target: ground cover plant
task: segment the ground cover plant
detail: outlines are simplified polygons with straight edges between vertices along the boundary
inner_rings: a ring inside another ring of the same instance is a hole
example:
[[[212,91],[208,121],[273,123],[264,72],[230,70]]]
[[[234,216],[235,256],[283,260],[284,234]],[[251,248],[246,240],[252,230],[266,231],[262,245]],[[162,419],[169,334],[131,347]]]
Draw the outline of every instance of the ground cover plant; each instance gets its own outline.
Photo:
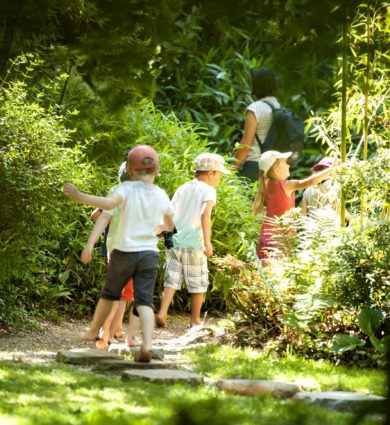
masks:
[[[249,425],[261,423],[274,423],[280,425],[332,425],[346,425],[351,423],[352,415],[347,413],[332,412],[319,407],[311,406],[296,402],[279,400],[266,397],[247,397],[224,394],[212,388],[200,387],[195,392],[193,387],[182,385],[165,385],[140,382],[126,382],[117,377],[106,375],[96,375],[90,372],[62,365],[42,366],[0,361],[0,419],[2,424],[7,425],[16,424],[20,425],[47,424],[97,425],[108,423],[119,425],[134,423],[153,425],[203,425],[207,423],[232,425],[237,423]],[[366,425],[379,424],[379,420],[365,418],[361,423]]]

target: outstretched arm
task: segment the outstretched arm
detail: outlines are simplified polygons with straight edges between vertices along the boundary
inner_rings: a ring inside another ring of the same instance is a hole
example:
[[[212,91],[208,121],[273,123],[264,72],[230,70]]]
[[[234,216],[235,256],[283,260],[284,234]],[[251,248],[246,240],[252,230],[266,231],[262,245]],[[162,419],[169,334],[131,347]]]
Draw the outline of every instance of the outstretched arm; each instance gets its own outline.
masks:
[[[306,179],[298,180],[289,180],[286,182],[285,191],[288,196],[293,192],[298,190],[305,189],[309,187],[320,183],[327,178],[328,178],[333,171],[334,167],[331,167],[312,175]]]
[[[236,153],[235,163],[234,161],[233,167],[238,168],[246,159],[249,153],[250,146],[254,143],[254,140],[257,129],[257,121],[253,112],[247,110],[244,128],[244,132],[238,149]]]
[[[64,194],[71,199],[78,201],[84,204],[90,205],[105,210],[110,210],[121,203],[123,200],[121,196],[116,192],[111,196],[109,197],[102,197],[91,195],[86,194],[79,191],[75,185],[69,183],[66,183],[63,188]]]
[[[89,263],[92,258],[92,252],[95,245],[100,235],[104,232],[112,217],[112,215],[103,212],[97,220],[87,242],[87,243],[82,252],[81,257],[81,261],[85,264]]]
[[[206,201],[205,204],[201,217],[201,222],[204,240],[205,248],[204,254],[207,256],[211,256],[213,253],[213,248],[211,242],[211,214],[213,206],[213,201]]]

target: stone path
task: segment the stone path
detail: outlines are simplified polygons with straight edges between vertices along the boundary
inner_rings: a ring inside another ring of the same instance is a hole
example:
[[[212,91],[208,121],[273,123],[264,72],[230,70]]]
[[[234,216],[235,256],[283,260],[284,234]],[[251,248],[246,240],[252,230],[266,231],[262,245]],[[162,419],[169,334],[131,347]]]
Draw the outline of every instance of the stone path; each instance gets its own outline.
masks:
[[[255,379],[222,379],[214,381],[190,370],[190,366],[180,359],[180,352],[202,342],[210,333],[212,329],[200,327],[188,332],[180,338],[155,342],[158,348],[153,351],[153,358],[151,363],[138,363],[131,359],[140,348],[129,348],[124,344],[112,344],[108,352],[94,349],[61,350],[57,355],[57,361],[80,365],[90,365],[95,372],[104,373],[108,372],[118,374],[125,380],[142,380],[157,383],[171,384],[179,382],[191,385],[212,385],[222,391],[245,396],[254,396],[264,394],[268,394],[278,398],[298,400],[320,405],[328,408],[342,411],[359,412],[363,409],[368,408],[373,412],[380,411],[379,403],[385,403],[386,398],[380,396],[368,395],[351,392],[334,391],[320,392],[306,392],[294,383]]]
[[[151,363],[138,363],[133,360],[134,353],[140,348],[134,347],[130,348],[123,344],[112,344],[108,351],[96,349],[84,344],[76,348],[68,347],[64,350],[54,351],[34,351],[18,353],[0,350],[0,359],[14,360],[45,364],[57,361],[89,368],[96,373],[107,373],[116,374],[125,380],[142,380],[170,384],[179,382],[191,385],[211,385],[222,391],[245,396],[254,396],[262,394],[269,394],[275,397],[287,399],[301,400],[333,409],[347,411],[359,411],[366,407],[376,412],[377,403],[385,403],[386,398],[382,397],[351,392],[332,391],[326,392],[305,392],[295,383],[271,381],[256,379],[226,379],[214,380],[195,373],[180,355],[183,350],[192,348],[212,341],[221,329],[211,326],[201,326],[189,329],[182,327],[180,332],[167,329],[158,330],[154,343],[153,358]]]

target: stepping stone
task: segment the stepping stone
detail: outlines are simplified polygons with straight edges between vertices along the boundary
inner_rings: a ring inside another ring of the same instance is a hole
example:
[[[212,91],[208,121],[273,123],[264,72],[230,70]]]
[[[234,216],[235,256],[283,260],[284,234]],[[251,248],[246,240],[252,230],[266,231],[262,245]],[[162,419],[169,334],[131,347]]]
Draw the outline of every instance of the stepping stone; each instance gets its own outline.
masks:
[[[140,351],[140,347],[128,347],[127,344],[123,343],[119,343],[117,344],[111,344],[109,347],[108,351],[112,353],[115,353],[121,355],[133,355],[133,356],[139,352]],[[152,359],[159,360],[163,360],[164,358],[164,350],[158,349],[152,349]]]
[[[299,391],[299,387],[296,384],[265,380],[230,379],[224,379],[217,382],[217,386],[221,389],[227,392],[236,394],[253,396],[261,394],[270,394],[276,397],[283,398],[290,398]]]
[[[176,383],[184,383],[192,385],[197,385],[202,384],[204,380],[203,376],[183,370],[153,369],[155,370],[125,370],[122,375],[122,380],[142,380],[155,383],[171,384]]]
[[[303,392],[295,395],[294,400],[302,400],[325,407],[336,410],[354,412],[360,411],[364,409],[370,410],[370,413],[381,413],[379,405],[385,403],[386,398],[384,397],[372,395],[367,395],[353,392],[341,391],[325,391],[323,392]]]
[[[80,349],[63,350],[58,352],[56,356],[56,361],[70,364],[85,365],[89,365],[97,363],[106,360],[121,359],[121,357],[114,353],[111,353],[107,351],[93,348],[78,348]]]
[[[153,360],[149,363],[136,362],[132,360],[105,360],[98,363],[94,368],[94,370],[99,371],[114,371],[118,370],[139,369],[176,369],[178,365],[174,362],[167,362],[159,360]]]

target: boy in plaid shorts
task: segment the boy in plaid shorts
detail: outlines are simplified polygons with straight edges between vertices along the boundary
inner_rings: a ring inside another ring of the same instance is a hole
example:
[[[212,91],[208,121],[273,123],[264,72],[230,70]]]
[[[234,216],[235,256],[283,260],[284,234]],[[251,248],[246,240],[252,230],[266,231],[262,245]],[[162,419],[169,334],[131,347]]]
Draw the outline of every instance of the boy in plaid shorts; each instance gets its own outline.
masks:
[[[159,312],[156,316],[156,323],[158,327],[165,327],[168,310],[176,290],[180,288],[184,279],[191,297],[191,327],[201,323],[200,315],[204,294],[207,290],[208,282],[208,276],[207,257],[212,255],[213,249],[211,242],[211,215],[212,209],[216,202],[216,192],[215,187],[219,184],[221,175],[231,173],[224,166],[224,160],[220,155],[212,153],[205,153],[198,156],[194,161],[195,169],[195,178],[179,187],[172,198],[172,202],[174,209],[174,221],[177,233],[173,235],[173,241],[174,247],[167,251],[166,274],[163,293]]]

